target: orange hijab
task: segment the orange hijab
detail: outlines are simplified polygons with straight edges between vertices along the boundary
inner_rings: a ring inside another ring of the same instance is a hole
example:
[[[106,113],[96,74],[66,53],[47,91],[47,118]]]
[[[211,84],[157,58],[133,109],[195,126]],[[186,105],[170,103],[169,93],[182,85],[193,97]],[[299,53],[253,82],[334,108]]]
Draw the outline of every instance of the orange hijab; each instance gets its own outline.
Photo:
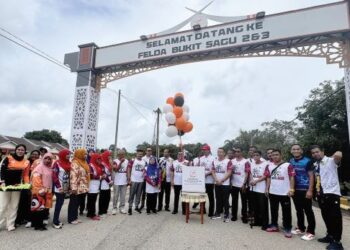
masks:
[[[80,148],[75,150],[73,158],[72,163],[75,162],[85,169],[87,175],[88,183],[90,180],[90,168],[86,160],[86,156],[87,152],[84,148]]]

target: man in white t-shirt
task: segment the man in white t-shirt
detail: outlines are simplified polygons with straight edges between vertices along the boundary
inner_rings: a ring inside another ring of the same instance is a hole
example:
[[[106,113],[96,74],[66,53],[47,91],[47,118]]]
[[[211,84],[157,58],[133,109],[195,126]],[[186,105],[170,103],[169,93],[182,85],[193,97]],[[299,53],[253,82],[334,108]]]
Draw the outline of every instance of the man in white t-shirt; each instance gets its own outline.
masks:
[[[233,168],[231,179],[232,189],[231,187],[232,205],[232,214],[231,221],[237,221],[238,205],[238,201],[239,195],[241,198],[241,205],[242,203],[241,212],[241,218],[243,223],[248,223],[247,202],[248,204],[247,193],[247,187],[246,187],[249,174],[250,168],[249,160],[244,158],[241,147],[235,147],[235,158],[232,160]]]
[[[174,208],[172,214],[177,214],[178,212],[178,206],[180,195],[180,193],[182,189],[182,169],[187,166],[189,165],[189,163],[184,157],[184,152],[179,151],[177,156],[177,160],[174,161],[171,168],[171,184],[174,189]],[[186,203],[182,202],[182,213],[184,216],[185,212],[185,204]]]
[[[205,168],[205,186],[208,197],[209,204],[208,217],[212,217],[214,214],[215,203],[214,194],[214,180],[212,174],[212,166],[214,159],[214,158],[211,153],[211,149],[209,145],[203,145],[201,149],[202,151],[202,156],[200,157],[195,158],[193,162],[193,166],[200,166]]]
[[[342,232],[342,215],[340,207],[340,195],[341,197],[338,175],[338,168],[342,158],[342,152],[338,151],[331,157],[324,156],[324,151],[319,145],[313,145],[311,148],[311,153],[312,157],[315,161],[314,166],[316,178],[316,186],[317,198],[323,219],[327,229],[327,235],[323,238],[317,240],[320,242],[325,243],[329,243],[328,249],[344,249],[341,242]]]
[[[144,183],[144,174],[145,168],[147,164],[142,158],[143,154],[143,150],[138,149],[136,153],[136,158],[132,161],[129,162],[128,171],[128,175],[130,178],[128,181],[130,185],[129,204],[128,214],[132,216],[132,208],[134,202],[135,211],[141,213],[141,209],[139,207],[142,190]]]
[[[221,219],[221,213],[224,212],[224,221],[225,223],[229,222],[229,206],[230,184],[230,178],[232,174],[232,161],[226,158],[225,157],[225,152],[223,148],[219,148],[217,152],[217,158],[213,161],[212,168],[212,175],[214,179],[215,183],[216,210],[214,215],[211,219]]]
[[[145,151],[145,155],[142,158],[142,160],[146,162],[146,169],[149,162],[149,161],[152,156],[152,148],[148,147],[147,147]],[[141,201],[140,210],[141,212],[144,207],[146,198],[146,182],[145,180],[142,188]]]
[[[113,168],[112,168],[114,175],[114,181],[113,179],[114,184],[113,203],[113,207],[112,214],[115,215],[117,211],[118,199],[119,201],[119,210],[121,214],[126,214],[125,209],[124,211],[125,203],[125,198],[127,186],[128,173],[127,172],[129,162],[125,157],[125,151],[123,150],[119,150],[118,153],[118,158],[113,161]]]
[[[158,211],[161,211],[163,207],[163,198],[165,192],[165,211],[170,211],[169,206],[170,202],[171,184],[171,168],[173,161],[173,160],[170,156],[169,149],[164,149],[163,153],[163,157],[161,157],[159,161],[159,165],[162,171],[162,180],[161,189],[158,196]]]
[[[261,161],[261,151],[258,150],[253,153],[253,161],[250,167],[250,179],[249,183],[251,187],[252,213],[254,217],[254,226],[261,226],[262,230],[267,230],[269,220],[268,201],[266,194],[266,169],[268,165],[268,161]]]
[[[265,231],[270,232],[278,232],[278,218],[279,204],[281,204],[282,210],[282,215],[284,231],[284,235],[287,239],[292,237],[291,231],[292,227],[291,198],[293,196],[295,191],[294,186],[294,180],[295,172],[293,166],[287,162],[283,162],[282,157],[281,151],[275,148],[272,153],[273,164],[269,164],[266,172],[267,180],[267,190],[269,194],[270,201],[271,219],[271,223],[270,227]]]

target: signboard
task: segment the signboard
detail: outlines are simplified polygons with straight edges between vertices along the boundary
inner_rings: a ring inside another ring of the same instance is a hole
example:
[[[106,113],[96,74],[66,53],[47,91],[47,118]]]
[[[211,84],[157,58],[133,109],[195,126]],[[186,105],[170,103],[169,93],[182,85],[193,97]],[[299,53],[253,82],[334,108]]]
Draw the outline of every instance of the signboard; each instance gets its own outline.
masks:
[[[182,168],[182,191],[185,192],[205,193],[205,168],[203,167],[198,167],[188,166]]]
[[[153,37],[144,41],[140,40],[99,48],[96,51],[95,68],[157,59],[180,55],[191,54],[213,50],[218,50],[273,41],[328,33],[332,33],[350,30],[348,10],[348,2],[337,3],[276,14],[269,15],[262,19],[248,19],[240,21],[207,27],[197,31],[190,30],[157,37]]]

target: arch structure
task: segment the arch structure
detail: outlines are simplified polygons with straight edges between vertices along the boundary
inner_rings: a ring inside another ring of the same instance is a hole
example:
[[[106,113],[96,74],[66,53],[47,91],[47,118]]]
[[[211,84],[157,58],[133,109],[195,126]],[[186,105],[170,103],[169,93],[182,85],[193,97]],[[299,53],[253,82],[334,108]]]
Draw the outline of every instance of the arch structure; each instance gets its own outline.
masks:
[[[327,64],[336,64],[345,71],[345,83],[348,119],[350,125],[350,0],[268,15],[264,11],[255,14],[235,17],[227,17],[210,15],[203,12],[208,5],[198,11],[186,8],[195,14],[178,25],[165,31],[149,35],[142,35],[139,39],[132,41],[103,47],[99,47],[93,43],[79,45],[79,51],[66,54],[64,61],[77,76],[71,133],[70,146],[71,150],[82,147],[89,148],[96,148],[100,97],[100,90],[106,87],[108,83],[117,80],[137,74],[181,64],[213,60],[235,58],[274,57],[286,56],[324,58]],[[219,22],[219,24],[209,26],[208,21]],[[181,31],[187,25],[191,25],[187,30]]]

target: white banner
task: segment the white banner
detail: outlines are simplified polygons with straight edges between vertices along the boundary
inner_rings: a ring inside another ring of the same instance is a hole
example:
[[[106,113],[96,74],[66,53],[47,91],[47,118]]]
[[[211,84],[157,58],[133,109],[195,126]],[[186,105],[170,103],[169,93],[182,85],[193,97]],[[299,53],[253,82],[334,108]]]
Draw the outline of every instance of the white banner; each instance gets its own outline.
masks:
[[[185,192],[205,193],[205,168],[203,167],[197,167],[189,166],[187,167],[183,167],[182,172],[182,191]]]
[[[240,21],[208,27],[198,31],[190,30],[153,38],[143,41],[139,40],[100,48],[96,50],[95,68],[113,65],[119,65],[127,63],[156,59],[180,55],[189,54],[212,50],[218,50],[224,48],[228,48],[257,43],[322,34],[327,33],[333,33],[350,30],[349,20],[348,5],[345,1],[338,3],[310,8],[276,14],[266,16],[264,19],[253,19]]]

